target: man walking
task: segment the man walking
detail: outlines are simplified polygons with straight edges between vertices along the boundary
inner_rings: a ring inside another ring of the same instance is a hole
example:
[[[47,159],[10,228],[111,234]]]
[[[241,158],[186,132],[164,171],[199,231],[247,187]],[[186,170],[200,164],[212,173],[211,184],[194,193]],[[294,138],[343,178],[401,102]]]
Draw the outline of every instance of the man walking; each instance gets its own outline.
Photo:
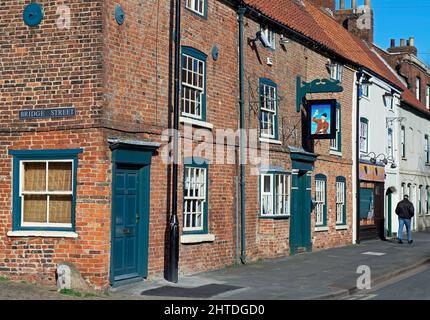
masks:
[[[409,196],[405,195],[403,200],[400,202],[398,204],[395,211],[399,218],[398,243],[403,244],[402,237],[403,239],[403,231],[405,225],[407,230],[408,243],[411,244],[413,243],[412,237],[411,224],[411,220],[414,216],[414,208],[413,204],[409,200]]]

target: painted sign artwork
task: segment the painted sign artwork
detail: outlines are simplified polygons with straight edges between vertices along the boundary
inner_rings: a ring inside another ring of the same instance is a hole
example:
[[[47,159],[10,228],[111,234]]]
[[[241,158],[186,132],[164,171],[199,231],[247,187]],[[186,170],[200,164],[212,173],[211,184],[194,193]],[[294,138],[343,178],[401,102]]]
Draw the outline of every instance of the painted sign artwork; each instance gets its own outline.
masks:
[[[308,102],[308,137],[311,139],[334,139],[336,132],[336,100],[313,100]]]

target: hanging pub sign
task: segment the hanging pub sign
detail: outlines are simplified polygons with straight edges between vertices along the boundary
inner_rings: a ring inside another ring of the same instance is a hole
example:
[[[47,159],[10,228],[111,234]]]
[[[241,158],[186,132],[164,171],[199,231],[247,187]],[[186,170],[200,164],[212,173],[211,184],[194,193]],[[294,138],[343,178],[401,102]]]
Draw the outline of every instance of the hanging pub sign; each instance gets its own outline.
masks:
[[[327,100],[307,100],[308,128],[308,138],[316,140],[325,139],[335,139],[336,135],[336,123],[337,119],[336,114],[336,107],[337,101],[334,99]]]

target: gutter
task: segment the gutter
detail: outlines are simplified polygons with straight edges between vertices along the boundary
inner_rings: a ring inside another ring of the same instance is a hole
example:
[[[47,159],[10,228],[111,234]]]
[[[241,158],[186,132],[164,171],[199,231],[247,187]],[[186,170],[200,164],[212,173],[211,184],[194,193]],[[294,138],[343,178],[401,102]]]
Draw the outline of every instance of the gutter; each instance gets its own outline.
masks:
[[[245,92],[244,88],[245,84],[244,65],[244,17],[246,10],[245,6],[240,5],[238,11],[239,33],[239,72],[240,94],[239,100],[240,116],[240,187],[240,196],[241,204],[240,202],[241,225],[241,251],[240,260],[244,265],[246,262],[246,222],[245,199],[245,150],[245,146],[244,146],[246,139],[244,132],[245,126],[245,112],[244,108],[245,100]]]

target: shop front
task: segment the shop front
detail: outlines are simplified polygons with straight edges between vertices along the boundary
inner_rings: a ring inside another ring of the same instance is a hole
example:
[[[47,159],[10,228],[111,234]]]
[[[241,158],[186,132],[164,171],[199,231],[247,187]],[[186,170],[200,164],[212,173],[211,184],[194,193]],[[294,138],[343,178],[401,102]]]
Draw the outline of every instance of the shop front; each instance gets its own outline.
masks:
[[[360,203],[359,236],[361,240],[378,239],[376,238],[384,239],[384,199],[385,170],[383,165],[380,165],[362,162],[360,165]]]

